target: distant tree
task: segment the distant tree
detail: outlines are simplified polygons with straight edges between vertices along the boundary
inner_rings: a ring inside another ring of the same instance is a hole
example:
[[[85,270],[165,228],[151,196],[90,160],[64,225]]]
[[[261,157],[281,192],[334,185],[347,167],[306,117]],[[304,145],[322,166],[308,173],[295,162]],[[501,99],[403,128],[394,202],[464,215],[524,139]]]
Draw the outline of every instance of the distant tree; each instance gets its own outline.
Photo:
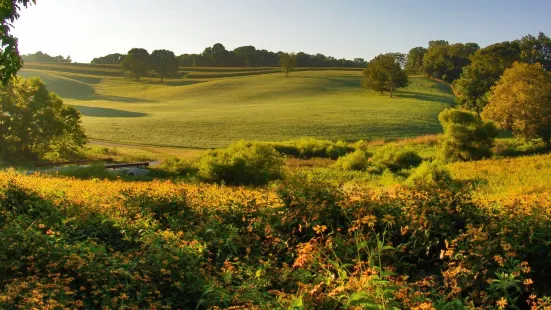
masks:
[[[440,142],[440,154],[443,160],[447,162],[476,160],[492,156],[491,150],[494,140],[497,135],[498,131],[493,123],[485,123],[473,113],[454,109],[447,109],[439,114],[439,119],[444,131],[444,134]]]
[[[151,57],[147,50],[139,48],[132,48],[127,54],[122,62],[122,66],[128,77],[133,78],[137,80],[148,75],[151,68]]]
[[[368,63],[367,67],[363,72],[364,77],[363,80],[363,86],[366,88],[381,92],[381,94],[386,91],[390,92],[390,96],[393,97],[393,93],[397,88],[401,88],[408,85],[408,79],[406,74],[398,62],[393,54],[380,54]]]
[[[36,0],[2,0],[0,3],[0,80],[4,86],[12,79],[23,66],[23,61],[19,55],[17,38],[10,34],[13,22],[19,18],[19,13],[21,6],[26,7],[32,3],[36,5]]]
[[[415,47],[410,50],[407,56],[407,60],[405,68],[406,72],[411,75],[417,75],[422,74],[424,73],[423,68],[423,58],[427,50],[426,48],[422,47]]]
[[[482,119],[494,121],[500,128],[512,130],[515,135],[528,139],[535,138],[540,138],[548,144],[550,144],[551,138],[551,73],[547,71],[538,63],[534,64],[530,64],[515,62],[511,68],[507,69],[497,83],[492,89],[488,102],[482,113]]]
[[[28,62],[48,62],[67,63],[71,63],[72,61],[70,56],[65,57],[61,55],[55,56],[51,56],[47,54],[40,51],[39,51],[34,54],[21,55],[22,60]]]
[[[225,47],[220,43],[215,43],[211,49],[211,54],[215,61],[215,65],[223,66],[227,65],[228,55],[229,54]]]
[[[281,67],[283,71],[286,75],[287,78],[289,74],[289,73],[293,72],[297,64],[297,55],[293,53],[281,53],[280,56],[280,60],[279,62]]]
[[[362,58],[354,58],[353,62],[355,67],[365,67],[367,65],[367,61],[366,61]]]
[[[49,93],[44,83],[37,78],[26,79],[18,78],[4,87],[0,87],[0,154],[7,157],[16,158],[38,159],[48,153],[54,152],[61,157],[73,153],[87,141],[80,120],[80,114],[75,108],[63,104],[62,100],[55,94]]]
[[[429,47],[423,57],[423,68],[426,74],[432,77],[452,82],[459,77],[463,67],[464,67],[470,63],[469,57],[476,52],[479,48],[477,44],[473,43],[469,43],[465,44],[459,43],[451,45],[446,41],[439,40],[441,41],[429,41]]]
[[[479,114],[487,103],[487,94],[496,81],[498,81],[505,69],[511,66],[516,61],[520,61],[520,47],[518,42],[502,42],[487,47],[476,52],[471,58],[471,63],[467,66],[463,68],[460,78],[453,83],[458,94],[456,100],[457,104],[462,107],[478,113]]]
[[[247,66],[256,66],[257,64],[257,51],[255,47],[253,46],[242,46],[237,48],[233,51],[238,59],[240,64],[243,64]]]
[[[551,71],[551,39],[542,32],[540,32],[537,37],[529,34],[523,37],[519,40],[519,43],[521,51],[521,61],[532,64],[539,63],[548,71]]]
[[[154,50],[151,55],[151,67],[159,76],[162,83],[165,76],[166,77],[172,77],[176,75],[178,71],[178,62],[175,55],[172,51],[164,50]]]
[[[116,53],[112,54],[109,54],[105,56],[101,57],[95,58],[90,62],[93,64],[121,64],[126,56],[122,54]]]

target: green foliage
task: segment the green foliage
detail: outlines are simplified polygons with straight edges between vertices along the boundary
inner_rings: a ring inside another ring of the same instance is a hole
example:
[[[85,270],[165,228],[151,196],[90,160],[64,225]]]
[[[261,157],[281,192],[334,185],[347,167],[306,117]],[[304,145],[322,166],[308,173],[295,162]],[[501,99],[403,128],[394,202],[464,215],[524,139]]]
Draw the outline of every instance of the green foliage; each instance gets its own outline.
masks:
[[[529,64],[515,62],[513,66],[505,71],[501,78],[492,89],[488,102],[482,113],[483,119],[493,121],[502,129],[509,129],[516,135],[525,139],[542,138],[544,142],[551,143],[551,74],[547,71],[539,64]]]
[[[423,47],[415,47],[410,50],[407,56],[407,60],[405,68],[406,73],[410,75],[419,75],[424,73],[423,63],[423,59],[427,49]]]
[[[14,21],[18,19],[21,6],[26,7],[30,5],[31,3],[36,4],[36,0],[2,0],[0,3],[0,80],[5,87],[11,79],[16,76],[17,72],[22,68],[23,62],[19,54],[17,40],[10,32]]]
[[[546,71],[551,71],[551,40],[544,32],[539,32],[537,37],[529,34],[523,37],[518,41],[520,46],[521,54],[521,61],[526,63],[533,64],[540,63]]]
[[[53,62],[60,63],[71,63],[72,61],[70,56],[65,57],[61,55],[55,56],[51,56],[47,54],[40,51],[39,51],[34,54],[32,54],[22,55],[21,57],[24,62],[44,62],[49,63]]]
[[[196,174],[198,170],[193,161],[189,159],[184,159],[176,157],[170,157],[163,160],[160,165],[152,171],[158,172],[160,176],[181,176],[185,177],[192,176]]]
[[[493,123],[485,123],[472,113],[455,109],[447,109],[440,113],[439,118],[444,130],[444,135],[441,141],[441,156],[444,161],[463,161],[476,160],[492,156],[491,150],[494,140],[498,133],[498,131]]]
[[[343,156],[338,158],[337,162],[335,163],[335,167],[345,170],[356,171],[364,171],[371,167],[372,165],[369,160],[372,154],[361,150],[356,150],[356,151]]]
[[[122,64],[122,63],[125,58],[127,56],[122,54],[116,53],[112,54],[109,54],[105,56],[94,58],[91,62],[91,64],[118,64],[116,65]]]
[[[408,84],[408,78],[394,54],[382,54],[377,56],[368,63],[367,67],[363,72],[363,85],[365,88],[374,90],[382,93],[386,91],[390,92],[390,97],[392,97],[394,92],[396,89],[406,87]]]
[[[456,100],[457,104],[466,109],[480,113],[487,103],[487,94],[491,88],[499,79],[505,70],[507,68],[520,59],[520,47],[518,42],[504,42],[491,45],[476,52],[471,58],[471,64],[464,68],[460,78],[454,82],[454,86],[458,94]]]
[[[429,47],[423,57],[423,69],[427,75],[450,82],[453,81],[459,77],[462,69],[470,63],[470,56],[474,54],[479,48],[478,44],[474,43],[467,43],[465,44],[459,43],[451,45],[446,41],[429,41]]]
[[[162,83],[164,77],[173,77],[177,74],[178,70],[178,63],[176,57],[172,51],[164,50],[154,50],[151,55],[151,67],[157,74],[161,79]]]
[[[393,143],[389,143],[378,149],[374,154],[371,160],[374,165],[380,167],[388,169],[393,172],[398,172],[405,169],[408,169],[419,166],[423,161],[421,157],[415,151],[410,148]]]
[[[315,157],[336,159],[355,150],[349,144],[343,141],[339,141],[335,142],[327,140],[321,140],[309,138],[301,138],[303,139],[280,142],[272,142],[268,144],[281,154],[303,159],[309,159]]]
[[[132,78],[138,80],[144,77],[148,76],[151,69],[151,57],[147,50],[140,48],[134,48],[129,50],[122,63],[122,67],[125,72],[127,77]]]
[[[266,184],[270,181],[282,178],[284,174],[284,163],[282,157],[274,148],[263,144],[241,141],[231,145],[225,149],[211,150],[200,157],[198,164],[198,176],[206,180],[213,182],[225,182],[226,184],[249,185],[262,185]]]
[[[81,125],[80,114],[75,108],[65,105],[57,95],[48,92],[45,84],[38,78],[25,79],[19,78],[6,86],[0,88],[0,155],[7,157],[21,157],[35,160],[49,153],[56,153],[62,157],[76,152],[79,147],[83,146],[87,139]]]
[[[292,53],[281,53],[279,57],[279,63],[282,70],[286,75],[287,78],[289,74],[289,73],[293,72],[295,68],[297,65],[297,58],[296,54]]]
[[[406,181],[406,184],[418,187],[442,186],[446,186],[450,184],[452,180],[451,174],[447,168],[441,164],[437,162],[433,162],[425,161],[417,168],[414,171],[408,178]]]

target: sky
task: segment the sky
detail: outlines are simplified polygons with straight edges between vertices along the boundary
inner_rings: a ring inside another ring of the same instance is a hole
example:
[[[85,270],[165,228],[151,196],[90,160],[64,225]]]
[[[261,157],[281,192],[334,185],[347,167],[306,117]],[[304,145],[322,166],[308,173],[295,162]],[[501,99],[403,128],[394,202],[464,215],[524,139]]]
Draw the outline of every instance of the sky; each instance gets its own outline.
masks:
[[[498,42],[513,40],[542,31],[551,37],[551,0],[315,0],[38,0],[36,5],[23,10],[13,32],[19,39],[20,53],[25,54],[41,51],[53,55],[70,55],[75,62],[90,62],[93,58],[113,53],[125,53],[133,47],[145,48],[151,52],[156,49],[170,49],[177,55],[188,53],[201,53],[205,47],[221,43],[229,50],[245,45],[252,45],[259,49],[290,52],[322,53],[328,56],[351,59],[359,57],[369,60],[381,53],[394,52],[406,53],[414,46],[427,46],[429,40],[446,40],[450,42],[474,42],[483,47]]]

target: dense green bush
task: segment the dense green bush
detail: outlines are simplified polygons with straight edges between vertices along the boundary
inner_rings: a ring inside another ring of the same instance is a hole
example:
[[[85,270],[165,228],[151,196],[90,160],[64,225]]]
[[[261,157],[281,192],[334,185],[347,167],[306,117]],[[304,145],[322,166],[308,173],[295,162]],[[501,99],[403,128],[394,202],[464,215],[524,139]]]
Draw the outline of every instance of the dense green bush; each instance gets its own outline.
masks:
[[[152,169],[153,175],[164,177],[177,176],[184,176],[182,177],[192,176],[197,173],[198,169],[192,160],[185,159],[174,157],[169,157],[171,158],[164,159],[159,166]]]
[[[412,173],[406,181],[406,184],[414,186],[421,186],[448,185],[452,182],[452,178],[450,172],[442,165],[437,162],[431,162],[425,161]]]
[[[489,157],[493,154],[491,150],[494,140],[498,133],[497,129],[493,123],[486,123],[481,120],[474,114],[470,112],[453,109],[447,109],[440,113],[439,118],[444,130],[444,135],[441,141],[441,156],[444,161],[463,161],[476,160]]]
[[[409,169],[420,165],[423,159],[414,151],[404,146],[393,143],[385,145],[377,150],[372,158],[372,161],[374,165],[379,167],[386,168],[393,172],[398,172],[405,169]]]
[[[297,140],[280,142],[267,143],[272,146],[281,154],[304,159],[308,159],[314,157],[319,157],[335,159],[346,154],[354,151],[354,148],[344,141],[339,141],[335,142],[327,140],[320,140],[308,138],[305,138]]]
[[[224,182],[228,184],[247,185],[261,185],[266,184],[270,181],[282,178],[284,173],[284,161],[280,154],[273,148],[264,144],[240,141],[225,149],[212,150],[201,156],[198,162],[198,176],[207,181],[216,182]]]
[[[363,171],[367,169],[372,165],[369,160],[372,154],[361,150],[356,150],[356,151],[343,156],[338,159],[335,165],[335,167],[345,170],[359,171]]]

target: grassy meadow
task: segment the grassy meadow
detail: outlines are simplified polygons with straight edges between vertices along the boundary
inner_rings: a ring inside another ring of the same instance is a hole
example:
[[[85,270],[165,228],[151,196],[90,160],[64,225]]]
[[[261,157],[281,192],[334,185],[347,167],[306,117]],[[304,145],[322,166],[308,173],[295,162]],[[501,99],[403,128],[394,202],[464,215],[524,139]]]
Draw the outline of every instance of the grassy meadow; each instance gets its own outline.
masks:
[[[119,67],[110,65],[58,64],[27,63],[20,76],[38,76],[43,79],[51,91],[58,93],[66,103],[77,107],[82,114],[84,126],[89,138],[122,143],[137,143],[146,145],[203,148],[225,146],[239,139],[270,141],[278,141],[304,137],[353,140],[366,139],[410,137],[441,132],[441,128],[437,118],[439,112],[454,102],[451,90],[447,85],[421,77],[413,77],[408,87],[398,91],[394,99],[361,88],[361,70],[332,68],[321,70],[299,69],[287,79],[275,68],[180,68],[180,78],[166,80],[162,85],[156,78],[139,81],[124,79]]]

